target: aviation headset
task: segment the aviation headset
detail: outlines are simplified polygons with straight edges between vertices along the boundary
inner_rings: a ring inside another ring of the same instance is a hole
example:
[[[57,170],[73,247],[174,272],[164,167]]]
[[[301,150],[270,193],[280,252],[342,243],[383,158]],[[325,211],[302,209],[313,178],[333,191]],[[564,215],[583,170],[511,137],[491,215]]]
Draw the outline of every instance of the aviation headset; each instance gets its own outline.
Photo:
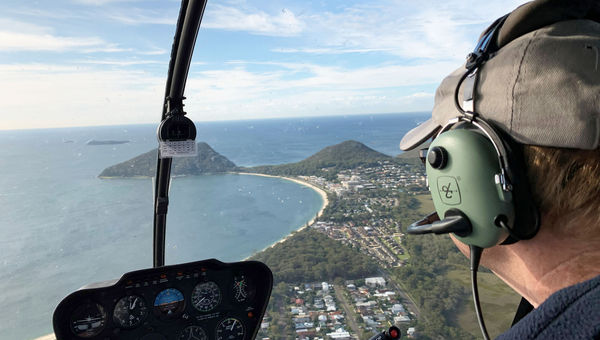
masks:
[[[509,136],[501,133],[473,110],[474,92],[478,70],[497,49],[493,42],[508,14],[496,20],[484,33],[475,49],[467,58],[466,71],[459,81],[455,91],[455,105],[460,114],[442,127],[428,149],[421,150],[421,158],[425,163],[428,182],[436,212],[413,224],[406,230],[410,234],[434,233],[439,234],[452,232],[463,243],[483,248],[491,247],[501,243],[508,244],[521,240],[532,238],[538,231],[540,222],[538,210],[533,204],[520,148]],[[464,82],[464,109],[458,102],[459,90]]]
[[[539,229],[540,217],[532,198],[523,160],[522,146],[513,141],[512,137],[506,134],[478,114],[474,108],[475,93],[478,71],[500,48],[497,44],[499,32],[509,15],[505,15],[494,22],[482,35],[474,51],[467,56],[466,70],[460,78],[454,91],[454,103],[459,114],[441,127],[428,149],[421,150],[420,156],[425,163],[428,183],[436,211],[408,227],[407,234],[453,233],[459,241],[470,246],[471,257],[471,282],[476,314],[484,339],[489,338],[481,312],[477,287],[477,270],[483,249],[500,244],[508,244],[534,237]],[[600,6],[592,0],[555,1],[539,0],[529,4],[512,22],[512,28],[504,38],[509,41],[534,30],[560,21],[585,18],[600,22]],[[523,297],[513,321],[513,325],[533,308]],[[459,91],[463,85],[463,106],[459,102]]]

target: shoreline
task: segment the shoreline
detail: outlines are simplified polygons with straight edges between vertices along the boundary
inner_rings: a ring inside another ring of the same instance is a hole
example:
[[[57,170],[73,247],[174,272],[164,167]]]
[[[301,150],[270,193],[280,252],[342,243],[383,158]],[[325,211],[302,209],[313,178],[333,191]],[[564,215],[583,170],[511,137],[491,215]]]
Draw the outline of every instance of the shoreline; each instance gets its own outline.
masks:
[[[255,254],[262,252],[279,244],[284,242],[290,238],[292,234],[296,232],[301,231],[311,226],[315,223],[315,219],[321,216],[328,205],[329,201],[327,196],[327,192],[321,188],[315,185],[305,181],[295,178],[288,177],[255,173],[237,172],[230,172],[231,174],[256,176],[282,179],[294,182],[309,188],[317,192],[321,196],[323,203],[321,208],[314,217],[297,229],[294,230],[281,239],[277,241],[272,244],[267,246],[261,250],[254,253],[243,259],[244,261],[247,260]]]

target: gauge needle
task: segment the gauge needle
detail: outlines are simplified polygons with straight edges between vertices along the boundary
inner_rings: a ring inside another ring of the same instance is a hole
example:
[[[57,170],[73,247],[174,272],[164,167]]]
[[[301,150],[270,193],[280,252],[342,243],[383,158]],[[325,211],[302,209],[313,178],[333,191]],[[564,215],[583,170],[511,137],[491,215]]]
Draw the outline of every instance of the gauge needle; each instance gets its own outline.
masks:
[[[237,321],[235,320],[234,320],[231,326],[230,330],[233,331],[235,325]]]
[[[133,302],[130,306],[130,310],[136,309],[135,308],[135,304],[136,304],[138,299],[136,297]]]

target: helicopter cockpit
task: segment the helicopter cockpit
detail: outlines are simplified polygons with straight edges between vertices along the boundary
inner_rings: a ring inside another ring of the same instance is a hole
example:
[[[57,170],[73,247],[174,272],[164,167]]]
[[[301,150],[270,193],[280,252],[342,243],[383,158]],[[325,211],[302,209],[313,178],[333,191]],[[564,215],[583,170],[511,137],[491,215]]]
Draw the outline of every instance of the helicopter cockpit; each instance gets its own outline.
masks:
[[[193,122],[185,116],[183,109],[183,94],[197,34],[206,4],[206,0],[183,0],[181,7],[172,49],[161,123],[157,132],[160,148],[158,156],[154,196],[154,268],[139,270],[127,273],[117,280],[89,284],[71,294],[61,301],[54,312],[53,325],[56,339],[138,339],[142,340],[197,339],[237,340],[252,339],[256,336],[270,297],[273,279],[270,269],[261,262],[253,261],[226,263],[213,259],[182,264],[165,266],[165,250],[166,218],[168,207],[168,193],[171,177],[172,157],[191,157],[196,155],[196,130]]]
[[[414,155],[398,156],[398,138],[431,116],[427,110],[440,77],[456,65],[454,54],[464,37],[484,27],[483,13],[473,13],[471,21],[431,12],[427,5],[386,3],[366,5],[362,2],[298,3],[228,1],[207,5],[208,0],[181,0],[175,3],[110,0],[64,0],[64,4],[13,5],[14,20],[0,17],[0,35],[13,38],[0,42],[0,55],[15,58],[0,63],[5,95],[14,99],[5,109],[8,113],[28,95],[39,102],[21,109],[0,130],[0,159],[9,160],[0,179],[0,202],[8,213],[0,219],[3,252],[2,262],[0,334],[1,339],[80,340],[134,339],[139,340],[233,340],[298,338],[303,339],[392,339],[474,334],[462,282],[443,281],[465,265],[456,249],[448,247],[448,239],[429,244],[405,235],[406,226],[432,205],[423,166]],[[418,262],[421,252],[436,261],[450,253],[434,281],[427,270],[431,264]],[[508,296],[507,304],[516,303],[515,296],[502,285],[502,298],[483,302],[485,311]],[[460,26],[452,39],[438,33],[455,24]],[[204,147],[210,151],[210,165],[198,166]],[[195,166],[193,173],[182,172],[182,164]],[[168,73],[164,95],[162,89],[167,61]],[[50,118],[36,122],[38,112]],[[508,4],[493,9],[503,14]],[[511,322],[504,315],[499,324]]]

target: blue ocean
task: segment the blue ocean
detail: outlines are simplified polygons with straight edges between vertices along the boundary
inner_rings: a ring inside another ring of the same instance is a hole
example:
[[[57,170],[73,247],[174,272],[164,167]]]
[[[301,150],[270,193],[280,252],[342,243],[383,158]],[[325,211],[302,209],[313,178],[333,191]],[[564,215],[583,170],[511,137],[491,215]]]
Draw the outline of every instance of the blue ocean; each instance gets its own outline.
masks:
[[[156,148],[156,125],[117,126],[0,131],[0,273],[0,339],[32,339],[52,332],[52,312],[60,300],[69,293],[88,283],[118,278],[125,272],[152,266],[152,179],[98,179],[98,174],[105,168]],[[213,258],[225,261],[238,261],[276,242],[314,217],[323,204],[320,195],[309,188],[283,179],[231,174],[176,178],[172,181],[167,229],[166,262],[170,264]],[[399,154],[398,144],[403,134],[427,118],[426,113],[413,113],[217,122],[197,122],[198,140],[206,142],[215,150],[240,166],[279,164],[300,161],[325,147],[347,140],[357,140],[378,151],[391,155]],[[90,140],[129,140],[125,145],[85,145]]]

